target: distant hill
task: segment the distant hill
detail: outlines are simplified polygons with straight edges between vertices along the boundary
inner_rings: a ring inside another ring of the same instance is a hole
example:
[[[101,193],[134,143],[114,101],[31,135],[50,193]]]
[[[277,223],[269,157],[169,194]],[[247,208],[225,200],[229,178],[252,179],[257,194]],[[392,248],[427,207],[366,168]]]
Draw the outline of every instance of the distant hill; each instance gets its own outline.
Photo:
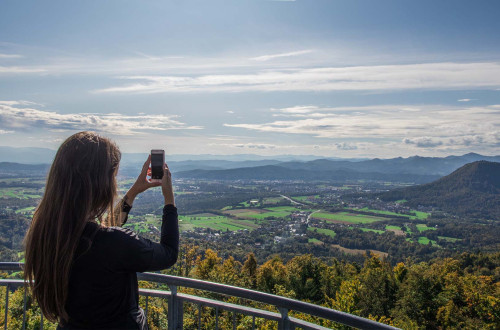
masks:
[[[311,159],[311,155],[297,156],[276,155],[267,157],[254,155],[167,155],[166,160],[175,177],[232,180],[240,179],[291,180],[332,180],[339,181],[363,179],[368,180],[379,180],[405,182],[417,184],[430,182],[449,173],[470,162],[481,160],[500,162],[500,156],[486,156],[474,153],[458,156],[436,157],[426,157],[416,156],[405,158],[400,157],[389,159],[339,159],[331,158]],[[41,148],[16,148],[0,146],[0,162],[28,164],[50,164],[55,154],[55,150]],[[120,168],[120,175],[129,176],[134,176],[138,174],[148,153],[123,153]],[[28,167],[23,173],[16,173],[16,166],[0,166],[1,174],[6,175],[23,175],[30,171]]]
[[[200,161],[198,165],[194,162],[181,162],[172,164],[176,176],[186,178],[231,180],[243,179],[270,180],[334,180],[339,181],[363,179],[370,180],[382,180],[414,183],[418,184],[431,182],[447,174],[472,161],[483,160],[500,162],[500,156],[485,156],[473,153],[460,156],[434,157],[423,157],[417,156],[406,158],[359,160],[361,161],[347,160],[317,159],[310,161],[268,162],[226,162]],[[213,165],[212,169],[206,166]]]
[[[462,166],[468,163],[481,160],[500,162],[500,156],[485,156],[474,153],[471,153],[460,156],[434,157],[426,157],[416,156],[405,158],[400,157],[389,159],[381,159],[377,158],[369,160],[358,161],[338,160],[321,159],[305,162],[285,162],[280,164],[280,166],[293,169],[319,170],[317,171],[348,169],[359,172],[372,172],[392,174],[394,173],[403,174],[434,175],[443,176],[448,174]]]
[[[21,176],[43,176],[47,174],[50,167],[50,164],[23,164],[7,162],[0,162],[0,177]]]
[[[352,170],[347,167],[329,170],[327,166],[319,168],[315,167],[298,169],[288,168],[280,165],[271,165],[220,170],[198,170],[184,171],[175,173],[177,178],[205,179],[220,180],[276,180],[337,181],[358,180],[362,179],[367,180],[378,180],[417,183],[429,182],[440,177],[436,175],[418,175],[405,173],[405,174],[392,173],[362,172]]]
[[[407,204],[414,207],[419,205],[432,206],[452,214],[470,216],[479,218],[494,219],[500,220],[500,163],[496,162],[481,161],[477,161],[465,165],[448,175],[434,182],[418,186],[394,190],[380,195],[380,198],[387,201],[394,200],[407,200]]]

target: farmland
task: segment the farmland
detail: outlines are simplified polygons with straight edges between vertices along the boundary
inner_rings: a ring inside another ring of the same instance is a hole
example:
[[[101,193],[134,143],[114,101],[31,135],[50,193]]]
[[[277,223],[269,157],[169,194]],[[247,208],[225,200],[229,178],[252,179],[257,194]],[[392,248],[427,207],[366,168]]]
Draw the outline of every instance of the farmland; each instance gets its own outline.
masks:
[[[18,187],[15,187],[11,188],[0,188],[0,198],[12,198],[21,199],[40,198],[41,194],[39,189],[27,188]]]
[[[371,223],[379,221],[388,220],[385,218],[375,216],[365,215],[353,213],[343,211],[341,212],[332,213],[330,212],[320,212],[314,213],[313,218],[326,221],[328,222],[339,223],[362,224]]]
[[[390,211],[378,210],[367,208],[365,207],[358,210],[361,211],[368,212],[377,214],[393,216],[402,217],[407,217],[412,220],[418,219],[419,220],[423,220],[428,218],[429,214],[430,213],[419,211],[412,211],[412,214],[408,214],[392,212]]]
[[[312,210],[303,210],[296,207],[288,206],[279,206],[277,207],[269,207],[262,209],[253,208],[251,209],[240,209],[226,210],[225,213],[232,216],[244,219],[249,219],[264,220],[270,218],[285,218],[291,215],[292,213],[300,211],[307,212],[312,212]]]
[[[253,230],[257,228],[259,224],[255,224],[253,221],[247,220],[241,220],[229,218],[229,217],[206,213],[202,213],[203,214],[183,215],[179,216],[179,223],[181,231],[193,230],[196,228],[209,228],[214,230],[225,231],[234,231],[246,229],[249,230]]]
[[[324,228],[312,227],[308,227],[308,230],[314,232],[316,232],[322,234],[327,235],[333,238],[336,234],[335,231],[328,229]]]

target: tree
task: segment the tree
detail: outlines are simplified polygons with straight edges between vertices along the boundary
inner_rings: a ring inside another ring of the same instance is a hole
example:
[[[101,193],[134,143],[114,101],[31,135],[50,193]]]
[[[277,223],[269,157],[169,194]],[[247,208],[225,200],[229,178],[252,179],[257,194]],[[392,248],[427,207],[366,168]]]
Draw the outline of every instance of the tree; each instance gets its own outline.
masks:
[[[242,281],[245,286],[252,289],[255,289],[257,285],[257,261],[254,254],[253,253],[249,253],[246,260],[243,265],[241,273],[242,277]]]

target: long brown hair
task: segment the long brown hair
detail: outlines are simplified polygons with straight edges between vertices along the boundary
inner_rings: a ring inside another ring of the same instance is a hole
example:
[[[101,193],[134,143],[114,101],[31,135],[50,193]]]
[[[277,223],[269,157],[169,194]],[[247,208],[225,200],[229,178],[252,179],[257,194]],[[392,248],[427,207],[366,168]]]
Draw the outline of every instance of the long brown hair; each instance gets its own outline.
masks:
[[[104,225],[116,225],[113,213],[113,204],[117,191],[116,174],[121,156],[119,149],[113,142],[92,132],[80,132],[71,136],[60,146],[48,175],[44,194],[36,210],[25,238],[25,255],[24,276],[45,317],[52,322],[64,322],[69,319],[65,306],[68,293],[68,284],[71,267],[76,249],[87,222],[98,219]],[[101,221],[107,211],[107,217]]]

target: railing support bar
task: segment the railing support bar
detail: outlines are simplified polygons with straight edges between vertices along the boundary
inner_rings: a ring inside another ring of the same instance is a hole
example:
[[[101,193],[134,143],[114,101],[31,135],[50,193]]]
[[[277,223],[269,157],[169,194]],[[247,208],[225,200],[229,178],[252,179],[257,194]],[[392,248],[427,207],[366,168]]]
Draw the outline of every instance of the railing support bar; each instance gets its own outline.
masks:
[[[198,304],[198,329],[201,330],[201,306],[202,308],[201,304]]]
[[[172,330],[183,329],[183,309],[182,302],[178,299],[177,294],[177,286],[173,285],[168,285],[171,292],[171,294],[168,300],[168,329]]]
[[[278,323],[278,329],[283,330],[290,330],[291,328],[291,324],[290,320],[288,316],[288,310],[289,309],[277,307],[281,315],[281,318],[279,322]]]
[[[216,307],[215,312],[216,313],[215,322],[216,322],[215,325],[216,330],[220,329],[219,328],[218,323],[219,313],[219,309],[220,308]]]
[[[233,330],[236,330],[236,314],[234,311],[232,314]]]
[[[146,296],[145,307],[145,315],[146,321],[147,323],[148,315],[148,300],[149,296]]]
[[[23,303],[23,318],[22,329],[25,330],[26,328],[26,314],[27,296],[27,287],[28,286],[24,285]]]
[[[5,308],[5,314],[4,329],[7,330],[8,312],[8,306],[9,298],[8,300],[9,294],[9,284],[7,284],[6,287],[6,291]]]

